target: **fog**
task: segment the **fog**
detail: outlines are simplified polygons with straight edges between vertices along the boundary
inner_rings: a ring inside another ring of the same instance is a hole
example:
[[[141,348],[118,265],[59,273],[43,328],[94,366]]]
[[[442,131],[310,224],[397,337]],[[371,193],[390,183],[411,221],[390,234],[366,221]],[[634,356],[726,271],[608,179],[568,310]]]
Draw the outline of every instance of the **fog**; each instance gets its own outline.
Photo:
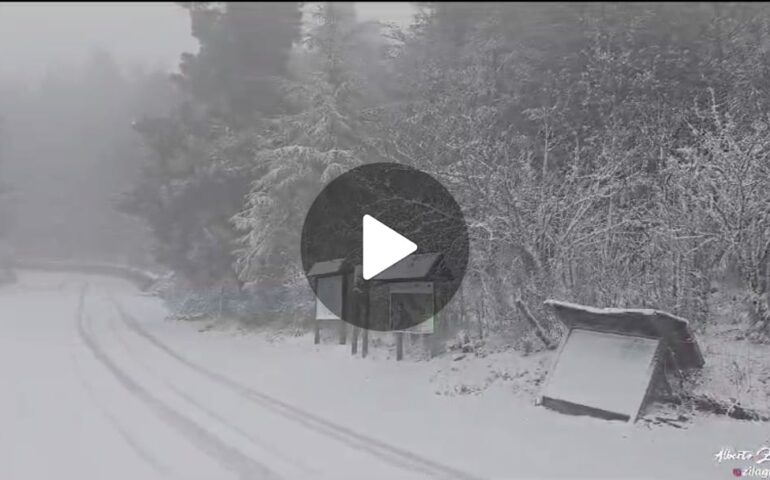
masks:
[[[0,479],[357,479],[606,478],[707,479],[735,476],[768,478],[770,389],[770,7],[767,3],[343,2],[181,2],[177,3],[45,4],[0,3]]]
[[[98,49],[109,52],[124,65],[139,64],[161,68],[174,68],[182,51],[194,51],[196,44],[190,33],[189,18],[180,6],[170,3],[17,3],[11,2],[0,4],[0,73],[4,78],[19,79],[27,81],[39,79],[46,73],[66,65],[72,66],[84,62],[93,50]]]
[[[147,263],[153,258],[146,222],[115,211],[120,197],[134,186],[147,153],[139,134],[131,126],[142,117],[165,115],[178,99],[180,91],[171,84],[170,75],[177,72],[183,53],[197,53],[200,44],[191,34],[190,13],[180,5],[172,3],[0,3],[0,179],[7,193],[2,196],[4,243],[17,256],[72,257]],[[356,5],[359,21],[374,20],[407,24],[414,10],[407,4],[371,4]],[[310,19],[311,5],[303,7],[305,23]]]
[[[0,3],[0,78],[29,81],[38,80],[47,72],[62,66],[82,63],[94,49],[108,51],[123,65],[143,65],[163,69],[175,69],[182,52],[196,50],[197,44],[190,33],[190,21],[186,11],[176,4],[169,2],[130,2],[120,3],[78,2],[41,2],[37,3],[17,2]],[[356,5],[360,20],[376,20],[408,24],[415,10],[406,2],[371,2]]]

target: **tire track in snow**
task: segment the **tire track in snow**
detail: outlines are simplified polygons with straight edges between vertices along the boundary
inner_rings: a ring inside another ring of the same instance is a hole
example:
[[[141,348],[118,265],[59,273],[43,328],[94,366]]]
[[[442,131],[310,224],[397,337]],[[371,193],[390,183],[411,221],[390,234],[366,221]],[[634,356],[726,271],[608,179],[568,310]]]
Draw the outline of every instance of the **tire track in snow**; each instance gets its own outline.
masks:
[[[177,412],[154,396],[119,368],[99,346],[86,328],[84,320],[84,306],[88,284],[81,289],[76,315],[78,332],[81,339],[99,362],[133,395],[142,401],[157,414],[160,419],[189,439],[194,445],[213,458],[225,468],[235,472],[244,480],[269,479],[275,479],[280,478],[274,472],[233,448],[225,444],[202,428],[193,421]]]
[[[87,381],[85,376],[82,372],[75,356],[73,355],[72,360],[76,376],[77,376],[83,389],[85,390],[95,406],[100,412],[104,416],[125,442],[137,456],[151,467],[157,473],[165,478],[169,478],[170,470],[164,465],[149,451],[140,444],[103,405],[102,403],[98,401],[97,396],[91,384]]]
[[[150,375],[156,376],[164,386],[208,416],[240,435],[254,445],[274,455],[282,460],[303,471],[305,475],[304,478],[314,478],[309,475],[319,475],[318,470],[313,469],[304,463],[288,456],[267,442],[256,437],[246,430],[233,423],[223,416],[207,407],[192,396],[182,390],[166,377],[159,374],[149,366],[147,362],[141,359],[131,347],[127,341],[117,328],[113,324],[112,332],[116,339],[121,344],[128,355]]]
[[[137,320],[126,312],[115,298],[111,297],[123,321],[130,329],[175,360],[214,382],[228,388],[244,398],[284,417],[290,419],[326,436],[333,438],[353,448],[369,453],[394,466],[425,474],[441,480],[482,480],[480,477],[431,460],[354,431],[348,428],[330,421],[239,383],[226,376],[217,373],[187,359],[146,331]]]

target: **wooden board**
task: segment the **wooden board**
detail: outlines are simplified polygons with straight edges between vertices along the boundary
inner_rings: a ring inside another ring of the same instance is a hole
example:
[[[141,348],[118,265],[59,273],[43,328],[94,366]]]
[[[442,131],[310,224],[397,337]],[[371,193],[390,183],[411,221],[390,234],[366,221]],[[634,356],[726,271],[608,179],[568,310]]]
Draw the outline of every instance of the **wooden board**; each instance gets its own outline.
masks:
[[[319,262],[313,265],[307,273],[307,276],[312,277],[317,277],[326,276],[344,273],[348,268],[344,259],[335,259],[330,261]]]
[[[317,278],[316,313],[316,320],[338,320],[341,318],[334,313],[335,310],[341,312],[343,300],[343,278],[340,274],[335,276],[321,277]]]
[[[434,284],[430,282],[405,282],[391,284],[389,290],[389,303],[391,323],[394,331],[415,334],[430,334],[434,332],[434,305],[435,301],[434,294]],[[401,328],[402,322],[414,323],[407,318],[400,320],[401,316],[411,317],[414,315],[430,315],[427,319],[419,324],[409,328]]]
[[[542,405],[571,413],[597,414],[604,417],[634,421],[647,394],[654,369],[660,339],[576,329],[570,330],[554,366],[550,373],[542,394]]]

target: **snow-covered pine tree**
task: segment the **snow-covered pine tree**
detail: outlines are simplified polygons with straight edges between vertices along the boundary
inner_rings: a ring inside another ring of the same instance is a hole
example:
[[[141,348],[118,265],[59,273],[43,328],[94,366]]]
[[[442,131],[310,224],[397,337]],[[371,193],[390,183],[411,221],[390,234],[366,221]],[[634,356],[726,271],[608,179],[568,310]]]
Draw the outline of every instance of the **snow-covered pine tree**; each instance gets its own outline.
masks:
[[[287,90],[297,109],[296,113],[272,121],[268,137],[273,139],[272,147],[259,150],[254,160],[261,175],[253,182],[244,210],[233,218],[234,225],[243,233],[241,241],[242,248],[237,252],[239,272],[244,280],[252,282],[281,283],[298,279],[301,267],[299,260],[299,238],[305,213],[324,184],[351,167],[377,158],[372,156],[369,147],[369,126],[362,114],[370,104],[356,59],[357,49],[371,38],[372,24],[357,22],[352,3],[326,2],[316,6],[302,48],[297,49],[297,62],[302,74]]]
[[[199,42],[199,52],[182,54],[179,73],[171,76],[183,97],[180,105],[168,116],[144,118],[134,126],[149,148],[149,154],[143,177],[123,203],[125,209],[147,221],[157,239],[156,254],[158,260],[202,288],[211,287],[224,280],[237,281],[232,253],[237,236],[229,219],[241,208],[250,183],[262,169],[254,162],[255,152],[265,147],[264,124],[287,111],[281,89],[292,44],[299,39],[301,14],[298,2],[234,3],[193,2],[184,4],[190,15],[193,35]]]

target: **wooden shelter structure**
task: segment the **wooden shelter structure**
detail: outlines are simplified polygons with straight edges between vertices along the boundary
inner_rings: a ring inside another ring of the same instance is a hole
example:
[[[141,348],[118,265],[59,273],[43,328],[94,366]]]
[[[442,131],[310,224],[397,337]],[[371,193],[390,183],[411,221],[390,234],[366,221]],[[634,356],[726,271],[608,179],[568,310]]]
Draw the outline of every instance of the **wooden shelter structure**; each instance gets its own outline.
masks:
[[[321,338],[321,322],[330,321],[337,324],[340,344],[346,344],[347,328],[346,322],[342,318],[351,306],[350,298],[353,281],[353,268],[342,259],[334,259],[314,264],[306,275],[315,283],[314,288],[316,295],[314,314],[314,343],[319,345]],[[341,312],[341,316],[334,312]]]
[[[566,413],[583,414],[634,422],[647,402],[653,399],[658,389],[671,391],[667,374],[678,371],[699,368],[704,365],[703,356],[687,320],[659,310],[645,309],[598,308],[553,300],[545,301],[568,330],[562,339],[555,363],[548,376],[541,393],[540,401],[543,406]]]
[[[367,350],[368,330],[391,331],[396,334],[396,360],[404,359],[404,335],[425,335],[431,356],[436,352],[435,335],[439,327],[438,316],[438,300],[441,295],[448,295],[447,283],[453,278],[440,253],[426,253],[422,254],[412,254],[379,274],[368,281],[359,280],[365,305],[359,310],[364,316],[363,325],[366,325],[363,352]],[[427,318],[422,322],[416,323],[414,318]],[[358,337],[354,329],[354,343]]]

